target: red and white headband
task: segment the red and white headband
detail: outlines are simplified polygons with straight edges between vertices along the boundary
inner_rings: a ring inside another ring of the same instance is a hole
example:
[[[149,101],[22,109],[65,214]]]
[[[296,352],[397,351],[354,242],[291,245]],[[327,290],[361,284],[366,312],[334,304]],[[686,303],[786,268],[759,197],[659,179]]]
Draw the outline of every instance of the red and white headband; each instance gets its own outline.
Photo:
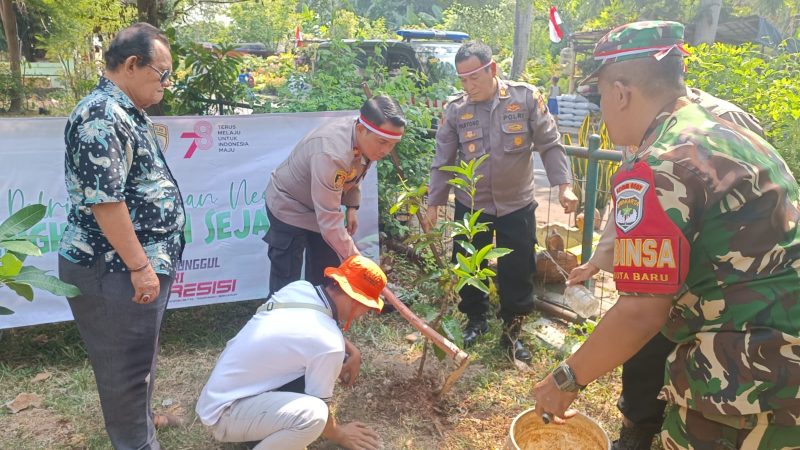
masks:
[[[495,62],[493,59],[488,62],[480,67],[468,72],[459,72],[456,74],[460,77],[468,76],[484,69],[488,67]]]
[[[378,135],[387,139],[396,140],[401,140],[403,133],[399,133],[390,131],[382,128],[372,123],[368,120],[362,116],[359,116],[358,121],[360,123],[366,128],[370,131]]]
[[[667,46],[653,46],[628,49],[614,50],[595,54],[593,59],[603,61],[609,59],[648,53],[653,53],[654,58],[659,61],[662,59],[675,49],[684,56],[690,56],[688,51],[681,43]]]

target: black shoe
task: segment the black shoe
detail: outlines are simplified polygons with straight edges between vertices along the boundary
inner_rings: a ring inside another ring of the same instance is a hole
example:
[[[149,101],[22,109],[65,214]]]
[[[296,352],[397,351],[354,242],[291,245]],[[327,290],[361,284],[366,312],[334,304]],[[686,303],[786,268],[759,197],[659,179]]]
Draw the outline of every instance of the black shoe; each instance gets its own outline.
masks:
[[[532,355],[522,341],[518,339],[512,341],[504,334],[501,338],[500,342],[502,347],[508,351],[509,356],[526,363],[530,363],[532,359]]]
[[[612,442],[611,450],[650,450],[655,434],[659,432],[661,426],[655,425],[634,425],[630,427],[621,426],[619,439]]]
[[[487,332],[489,328],[487,320],[483,317],[478,318],[470,318],[463,331],[463,340],[465,349],[475,344],[479,336]]]
[[[501,336],[500,343],[501,346],[509,351],[509,356],[526,363],[529,363],[532,359],[532,354],[524,344],[520,338],[524,316],[518,316],[508,321],[504,321],[503,331]]]

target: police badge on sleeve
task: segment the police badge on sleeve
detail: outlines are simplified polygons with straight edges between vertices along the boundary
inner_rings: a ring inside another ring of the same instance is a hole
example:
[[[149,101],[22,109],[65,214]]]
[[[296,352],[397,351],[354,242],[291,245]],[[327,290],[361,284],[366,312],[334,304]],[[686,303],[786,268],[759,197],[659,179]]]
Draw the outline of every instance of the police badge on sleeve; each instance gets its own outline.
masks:
[[[645,181],[638,179],[628,179],[614,187],[614,195],[616,199],[615,216],[614,214],[615,221],[620,230],[626,233],[633,229],[637,225],[641,222],[644,211],[644,196],[651,185]]]

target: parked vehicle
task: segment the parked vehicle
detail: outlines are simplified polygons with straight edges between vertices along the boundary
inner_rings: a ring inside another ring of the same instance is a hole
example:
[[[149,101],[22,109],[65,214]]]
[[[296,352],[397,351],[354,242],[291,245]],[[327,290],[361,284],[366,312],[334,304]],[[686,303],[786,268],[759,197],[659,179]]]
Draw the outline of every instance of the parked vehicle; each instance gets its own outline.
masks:
[[[399,40],[344,40],[346,44],[360,50],[358,57],[359,61],[364,65],[370,60],[382,61],[388,69],[390,74],[403,66],[425,74],[430,83],[442,80],[455,82],[456,77],[455,62],[455,55],[462,42],[469,38],[468,34],[461,32],[429,30],[400,30],[396,33],[403,39]],[[319,48],[326,48],[331,43],[323,42]]]

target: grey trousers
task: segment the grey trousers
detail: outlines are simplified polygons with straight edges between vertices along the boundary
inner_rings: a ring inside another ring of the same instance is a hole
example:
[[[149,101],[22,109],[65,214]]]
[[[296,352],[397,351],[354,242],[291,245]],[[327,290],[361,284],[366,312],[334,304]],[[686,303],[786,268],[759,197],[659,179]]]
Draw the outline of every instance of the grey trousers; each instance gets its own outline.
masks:
[[[328,408],[325,402],[318,398],[309,395],[291,392],[270,391],[261,394],[237,400],[226,409],[216,424],[210,428],[216,440],[222,442],[258,442],[252,450],[303,450],[320,436],[328,420]]]
[[[75,285],[82,291],[80,296],[67,299],[88,354],[95,376],[106,428],[112,444],[116,450],[159,450],[160,446],[157,440],[152,416],[151,401],[155,377],[160,328],[173,278],[159,274],[160,292],[156,300],[146,305],[134,303],[132,299],[134,292],[129,273],[106,273],[102,257],[90,269],[59,257],[59,276],[62,281]]]

